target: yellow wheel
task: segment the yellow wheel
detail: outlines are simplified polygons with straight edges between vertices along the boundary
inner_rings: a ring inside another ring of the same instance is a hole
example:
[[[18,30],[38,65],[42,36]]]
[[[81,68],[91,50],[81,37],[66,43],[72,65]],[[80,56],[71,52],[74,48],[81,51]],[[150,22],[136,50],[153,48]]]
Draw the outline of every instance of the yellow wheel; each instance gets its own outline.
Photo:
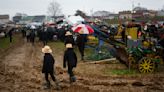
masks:
[[[155,63],[150,59],[152,58],[143,57],[145,58],[142,58],[139,62],[138,69],[139,67],[139,72],[144,73],[150,73],[154,72],[155,68]]]
[[[128,60],[130,67],[135,68],[136,64],[136,61],[134,57],[133,56],[129,56],[128,59]]]

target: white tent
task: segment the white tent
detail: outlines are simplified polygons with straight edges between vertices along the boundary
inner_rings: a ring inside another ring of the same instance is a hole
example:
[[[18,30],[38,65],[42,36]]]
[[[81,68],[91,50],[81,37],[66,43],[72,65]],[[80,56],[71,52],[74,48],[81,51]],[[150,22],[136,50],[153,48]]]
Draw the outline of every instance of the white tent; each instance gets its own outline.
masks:
[[[85,19],[80,16],[68,16],[70,17],[66,17],[66,21],[71,25],[78,24],[84,21],[84,20]]]

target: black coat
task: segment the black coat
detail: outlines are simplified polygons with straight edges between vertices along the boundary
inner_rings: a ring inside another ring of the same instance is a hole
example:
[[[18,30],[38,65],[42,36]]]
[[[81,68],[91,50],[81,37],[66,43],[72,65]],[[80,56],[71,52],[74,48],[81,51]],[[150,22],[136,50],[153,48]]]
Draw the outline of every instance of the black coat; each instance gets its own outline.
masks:
[[[12,28],[8,33],[9,37],[12,37],[13,32],[12,34],[12,32],[16,29]]]
[[[53,73],[54,71],[54,65],[55,61],[53,57],[50,53],[45,53],[43,63],[42,73]]]
[[[33,39],[35,38],[35,31],[33,29],[30,33],[30,38]]]
[[[47,41],[48,39],[48,32],[46,31],[42,31],[41,34],[42,41]]]
[[[66,61],[67,62],[67,66],[73,68],[71,67],[76,67],[77,63],[77,57],[75,53],[72,48],[68,49],[67,49],[64,54],[63,66],[65,69],[66,65]]]
[[[65,39],[65,45],[69,43],[72,43],[70,44],[75,45],[75,43],[72,35],[70,36],[66,36]]]
[[[77,38],[76,42],[78,46],[83,47],[85,46],[86,38],[84,35],[78,35]]]

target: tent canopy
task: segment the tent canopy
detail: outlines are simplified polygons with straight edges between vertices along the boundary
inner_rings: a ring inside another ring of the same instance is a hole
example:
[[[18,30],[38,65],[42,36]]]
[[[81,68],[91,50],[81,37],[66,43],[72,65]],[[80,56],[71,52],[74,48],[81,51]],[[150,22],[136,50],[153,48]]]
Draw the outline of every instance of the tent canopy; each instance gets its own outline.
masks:
[[[66,21],[71,25],[78,24],[84,21],[84,20],[85,19],[80,16],[68,16],[67,18],[66,16]]]

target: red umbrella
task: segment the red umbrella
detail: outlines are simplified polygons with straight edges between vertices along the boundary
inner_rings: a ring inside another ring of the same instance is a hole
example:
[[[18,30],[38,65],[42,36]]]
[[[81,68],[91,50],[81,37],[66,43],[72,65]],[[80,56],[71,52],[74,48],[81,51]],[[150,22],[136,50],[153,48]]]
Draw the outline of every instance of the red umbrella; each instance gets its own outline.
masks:
[[[83,24],[79,24],[79,25],[72,27],[72,30],[75,32],[82,34],[90,34],[94,33],[94,30],[88,25]]]

